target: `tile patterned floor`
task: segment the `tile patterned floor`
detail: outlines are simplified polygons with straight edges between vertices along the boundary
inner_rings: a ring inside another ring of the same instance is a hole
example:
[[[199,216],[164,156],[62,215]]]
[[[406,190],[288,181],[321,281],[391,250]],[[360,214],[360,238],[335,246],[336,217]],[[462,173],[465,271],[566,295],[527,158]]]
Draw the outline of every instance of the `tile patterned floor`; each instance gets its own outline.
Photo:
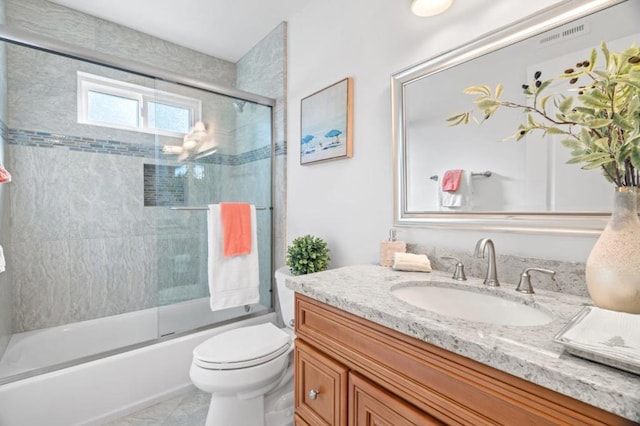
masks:
[[[105,426],[204,426],[209,406],[210,395],[193,388],[187,393],[156,404],[150,407],[113,421],[106,423]]]

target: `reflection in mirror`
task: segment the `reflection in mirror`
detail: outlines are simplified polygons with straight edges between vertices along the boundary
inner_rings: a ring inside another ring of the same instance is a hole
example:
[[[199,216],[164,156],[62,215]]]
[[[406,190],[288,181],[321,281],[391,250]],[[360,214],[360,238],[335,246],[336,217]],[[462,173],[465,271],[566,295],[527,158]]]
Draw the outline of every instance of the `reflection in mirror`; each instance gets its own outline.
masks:
[[[557,77],[567,68],[589,57],[591,50],[605,40],[612,51],[624,50],[640,39],[635,17],[640,16],[640,2],[605,1],[607,7],[582,1],[586,7],[576,15],[577,6],[563,4],[435,58],[393,75],[394,129],[396,161],[396,224],[480,226],[506,230],[515,229],[539,231],[593,233],[602,228],[606,214],[610,209],[613,185],[603,178],[599,169],[584,171],[577,165],[568,165],[569,151],[560,144],[560,137],[531,134],[521,141],[506,140],[527,117],[521,110],[502,109],[488,121],[450,128],[445,118],[473,109],[473,97],[462,92],[467,86],[486,85],[494,89],[500,82],[505,87],[502,99],[527,104],[521,84],[534,80],[534,74],[540,71],[543,80]],[[454,193],[443,190],[451,181],[451,175],[459,189]],[[564,91],[563,82],[547,91],[556,93]],[[568,20],[567,13],[575,15]]]

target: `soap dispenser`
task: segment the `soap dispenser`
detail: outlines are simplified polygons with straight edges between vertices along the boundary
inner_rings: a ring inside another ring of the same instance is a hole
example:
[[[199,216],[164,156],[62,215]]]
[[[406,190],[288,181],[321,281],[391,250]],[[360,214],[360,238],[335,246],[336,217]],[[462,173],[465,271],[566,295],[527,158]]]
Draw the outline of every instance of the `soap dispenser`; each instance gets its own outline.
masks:
[[[406,242],[400,241],[396,241],[396,229],[390,229],[389,234],[389,240],[380,242],[380,265],[388,267],[392,266],[394,262],[394,254],[397,252],[406,253]]]

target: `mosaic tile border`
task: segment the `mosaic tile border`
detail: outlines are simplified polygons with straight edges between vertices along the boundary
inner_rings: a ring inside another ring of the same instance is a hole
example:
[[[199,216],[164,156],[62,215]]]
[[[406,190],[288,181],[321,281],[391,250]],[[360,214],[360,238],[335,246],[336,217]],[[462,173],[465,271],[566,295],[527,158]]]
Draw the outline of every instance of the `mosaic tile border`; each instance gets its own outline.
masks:
[[[128,143],[105,139],[98,139],[28,130],[8,128],[5,123],[1,123],[2,136],[8,144],[41,148],[60,148],[83,152],[140,157],[167,160],[172,160],[176,157],[165,155],[159,147],[142,144]],[[200,163],[235,166],[253,162],[269,158],[271,154],[271,146],[265,146],[237,155],[232,155],[216,153],[204,159],[199,160]],[[280,142],[276,144],[275,155],[286,155],[286,142]]]

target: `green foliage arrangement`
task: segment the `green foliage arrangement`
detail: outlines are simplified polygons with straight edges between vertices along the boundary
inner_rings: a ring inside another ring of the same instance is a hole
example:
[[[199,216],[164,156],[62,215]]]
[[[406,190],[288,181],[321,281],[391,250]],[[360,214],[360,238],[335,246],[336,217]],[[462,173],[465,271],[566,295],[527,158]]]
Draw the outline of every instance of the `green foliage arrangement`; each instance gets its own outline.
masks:
[[[289,267],[294,275],[302,275],[322,271],[327,269],[330,259],[329,254],[329,250],[325,241],[319,238],[310,235],[306,235],[294,239],[291,244],[287,249],[286,263]]]
[[[522,84],[523,93],[530,99],[529,105],[500,100],[504,88],[500,83],[493,93],[488,86],[472,86],[465,89],[465,93],[478,96],[474,99],[475,107],[483,113],[483,120],[489,119],[502,107],[520,109],[527,114],[526,124],[520,124],[516,132],[507,139],[520,140],[531,132],[542,131],[543,135],[552,134],[564,135],[561,144],[572,151],[568,164],[581,164],[584,170],[601,168],[605,178],[619,187],[640,185],[640,49],[634,45],[622,52],[610,52],[604,42],[599,46],[604,60],[604,69],[599,69],[595,67],[599,56],[597,49],[593,48],[589,60],[584,60],[567,69],[557,79],[567,79],[575,88],[575,96],[560,94],[546,94],[545,91],[555,79],[540,81],[541,73],[536,71],[532,84]],[[448,117],[447,121],[453,126],[478,121],[470,111]],[[551,105],[555,107],[551,110],[547,107]]]

